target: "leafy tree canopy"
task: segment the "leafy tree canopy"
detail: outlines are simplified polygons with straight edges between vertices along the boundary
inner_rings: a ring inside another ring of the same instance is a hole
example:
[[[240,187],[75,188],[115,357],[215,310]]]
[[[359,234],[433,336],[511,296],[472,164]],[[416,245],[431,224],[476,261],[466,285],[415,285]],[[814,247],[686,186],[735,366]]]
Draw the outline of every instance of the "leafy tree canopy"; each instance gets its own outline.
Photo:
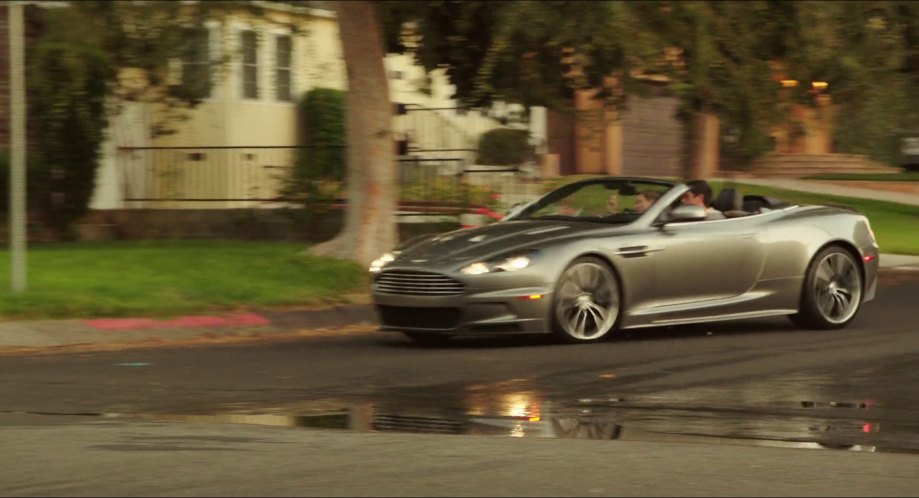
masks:
[[[417,58],[428,70],[444,66],[461,102],[483,106],[494,100],[565,108],[575,89],[599,89],[597,96],[614,105],[626,105],[626,96],[643,90],[638,75],[659,74],[668,77],[670,89],[680,98],[684,118],[699,112],[715,112],[739,137],[741,153],[750,159],[769,149],[768,129],[790,118],[790,104],[816,105],[810,81],[829,81],[826,91],[847,115],[861,120],[861,126],[839,126],[837,133],[841,149],[885,156],[873,146],[881,135],[889,138],[894,128],[916,127],[916,90],[919,86],[919,3],[904,1],[836,2],[726,1],[514,1],[504,2],[441,0],[424,2],[398,1],[381,3],[390,51],[414,50]],[[407,21],[416,23],[416,39],[403,37],[402,25]],[[782,77],[802,82],[792,89],[783,89],[777,80]],[[866,135],[860,132],[866,126],[875,131]]]

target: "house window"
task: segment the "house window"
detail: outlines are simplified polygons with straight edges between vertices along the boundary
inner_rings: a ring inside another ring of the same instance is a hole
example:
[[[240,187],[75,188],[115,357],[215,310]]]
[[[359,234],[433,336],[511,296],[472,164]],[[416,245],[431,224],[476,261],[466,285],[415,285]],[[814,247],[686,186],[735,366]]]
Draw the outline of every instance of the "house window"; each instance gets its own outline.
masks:
[[[203,27],[196,28],[188,28],[185,32],[180,54],[182,68],[181,75],[181,82],[174,90],[177,95],[186,99],[197,100],[211,97],[211,72],[209,52],[209,31]]]
[[[276,39],[276,69],[275,73],[276,95],[277,100],[282,101],[292,101],[291,75],[292,73],[291,68],[292,56],[291,52],[292,48],[290,36],[278,36]]]
[[[254,30],[241,31],[240,37],[242,56],[242,91],[243,98],[250,99],[258,99],[259,95],[258,80],[258,39]]]

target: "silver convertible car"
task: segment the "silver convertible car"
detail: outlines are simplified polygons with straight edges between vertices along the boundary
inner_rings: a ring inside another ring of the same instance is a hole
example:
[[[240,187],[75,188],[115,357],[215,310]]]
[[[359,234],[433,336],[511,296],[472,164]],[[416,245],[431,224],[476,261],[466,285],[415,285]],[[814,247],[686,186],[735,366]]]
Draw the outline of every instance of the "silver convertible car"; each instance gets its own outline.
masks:
[[[598,341],[617,330],[784,315],[803,328],[840,329],[854,319],[862,303],[875,298],[880,251],[866,216],[846,207],[792,204],[766,196],[746,195],[727,187],[711,200],[711,206],[725,214],[723,219],[708,220],[704,206],[681,205],[681,197],[690,189],[686,184],[639,178],[607,177],[570,182],[511,212],[504,220],[490,225],[408,240],[372,263],[372,296],[382,330],[402,332],[418,342],[440,342],[457,335],[550,333],[567,342]]]

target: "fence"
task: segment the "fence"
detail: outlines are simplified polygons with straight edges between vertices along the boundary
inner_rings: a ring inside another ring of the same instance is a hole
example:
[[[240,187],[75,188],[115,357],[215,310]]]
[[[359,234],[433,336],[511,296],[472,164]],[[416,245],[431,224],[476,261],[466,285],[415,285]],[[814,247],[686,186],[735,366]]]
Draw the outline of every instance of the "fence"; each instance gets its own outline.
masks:
[[[303,146],[251,146],[243,147],[214,146],[210,147],[135,147],[119,149],[119,164],[121,172],[122,198],[128,208],[241,208],[290,206],[294,199],[286,193],[285,187],[296,163],[305,153],[320,148]],[[455,216],[476,209],[486,208],[491,211],[503,211],[515,203],[538,194],[531,184],[521,181],[523,174],[518,168],[469,166],[465,158],[451,157],[440,151],[444,157],[436,157],[435,150],[426,156],[399,157],[400,208],[398,215],[412,217],[437,213]],[[340,183],[321,178],[330,197],[342,202],[345,193]],[[324,149],[343,149],[339,146]]]
[[[305,147],[269,146],[231,147],[213,146],[209,147],[127,147],[119,149],[118,159],[122,182],[122,198],[128,207],[202,207],[202,203],[208,207],[250,207],[284,201],[284,187],[298,156]]]
[[[469,132],[448,116],[465,116],[470,111],[465,108],[427,108],[407,104],[400,107],[394,119],[395,133],[404,145],[400,151],[400,155],[411,155],[423,157],[448,156],[462,159],[467,163],[474,162],[477,148],[477,134]]]

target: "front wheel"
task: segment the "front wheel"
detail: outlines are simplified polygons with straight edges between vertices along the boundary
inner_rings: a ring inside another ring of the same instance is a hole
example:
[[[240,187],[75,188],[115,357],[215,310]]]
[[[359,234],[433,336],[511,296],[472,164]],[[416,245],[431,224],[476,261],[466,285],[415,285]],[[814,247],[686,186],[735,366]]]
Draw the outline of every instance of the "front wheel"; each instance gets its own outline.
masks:
[[[609,334],[616,325],[620,309],[620,294],[619,283],[612,269],[603,261],[595,257],[581,257],[572,262],[564,271],[556,284],[553,296],[552,316],[553,330],[557,338],[565,342],[577,343],[597,341]]]
[[[799,312],[790,316],[791,321],[802,328],[827,329],[837,329],[843,327],[853,320],[860,308],[863,287],[861,271],[857,262],[849,252],[839,247],[829,247],[817,254],[808,269],[803,286]]]

